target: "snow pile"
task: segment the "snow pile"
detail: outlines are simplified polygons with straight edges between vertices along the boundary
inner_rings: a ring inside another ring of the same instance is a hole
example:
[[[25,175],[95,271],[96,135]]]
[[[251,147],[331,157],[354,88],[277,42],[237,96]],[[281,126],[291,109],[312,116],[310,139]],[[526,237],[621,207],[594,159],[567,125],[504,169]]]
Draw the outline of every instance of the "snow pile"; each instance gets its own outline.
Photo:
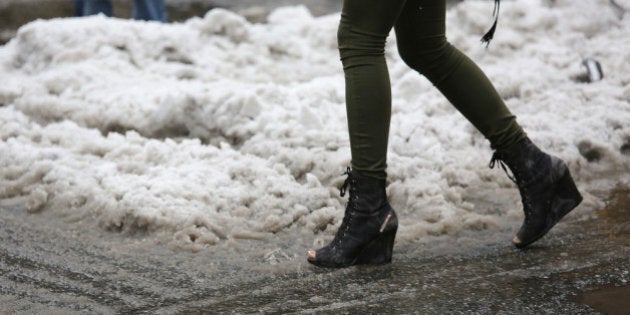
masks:
[[[350,161],[346,126],[343,77],[336,47],[337,15],[315,18],[303,7],[288,7],[273,11],[266,24],[251,24],[239,15],[218,9],[180,24],[161,24],[95,17],[34,22],[20,29],[16,38],[0,49],[0,200],[21,200],[28,211],[50,211],[115,230],[162,232],[171,235],[174,243],[195,248],[241,238],[261,238],[293,228],[332,235],[343,214],[344,200],[338,196],[337,188],[345,178],[340,176]],[[608,6],[608,1],[517,1],[504,3],[499,30],[488,51],[477,42],[490,21],[491,5],[484,1],[467,1],[448,11],[449,40],[482,65],[535,143],[568,161],[578,180],[585,180],[605,169],[628,169],[630,105],[630,15]],[[512,185],[501,171],[486,169],[491,152],[482,136],[423,78],[408,69],[398,57],[393,35],[387,45],[394,100],[389,157],[389,195],[402,220],[399,240],[414,240],[428,234],[451,234],[466,229],[482,229],[518,220],[520,209],[480,209],[472,199]],[[592,56],[603,64],[605,79],[592,84],[576,82],[582,58]],[[599,12],[593,19],[586,12]],[[598,202],[587,194],[587,202]]]

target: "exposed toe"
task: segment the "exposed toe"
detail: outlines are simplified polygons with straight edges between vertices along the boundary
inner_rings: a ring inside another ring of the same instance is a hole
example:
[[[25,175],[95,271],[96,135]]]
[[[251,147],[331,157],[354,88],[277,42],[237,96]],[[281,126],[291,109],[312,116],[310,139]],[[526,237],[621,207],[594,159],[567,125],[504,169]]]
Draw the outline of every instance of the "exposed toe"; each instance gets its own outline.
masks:
[[[311,260],[315,260],[316,258],[316,251],[312,250],[309,250],[307,254],[307,259]]]
[[[520,245],[522,241],[521,240],[518,235],[514,235],[516,236],[513,239],[513,243],[518,246],[519,245]]]

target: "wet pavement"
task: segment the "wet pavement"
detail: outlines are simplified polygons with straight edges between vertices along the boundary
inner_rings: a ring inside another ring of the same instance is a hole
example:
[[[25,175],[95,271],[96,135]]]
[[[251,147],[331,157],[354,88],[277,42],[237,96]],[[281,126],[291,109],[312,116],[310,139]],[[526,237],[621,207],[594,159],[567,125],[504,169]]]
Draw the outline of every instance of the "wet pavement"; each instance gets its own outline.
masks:
[[[156,232],[127,235],[103,229],[90,222],[60,217],[53,210],[31,215],[20,208],[20,200],[3,201],[0,205],[0,313],[79,313],[83,314],[138,313],[164,314],[181,313],[340,313],[497,314],[598,314],[627,314],[630,283],[630,187],[618,186],[610,192],[606,207],[592,216],[570,215],[543,239],[527,250],[517,250],[509,243],[514,226],[482,231],[465,231],[455,236],[442,236],[396,246],[393,263],[385,266],[366,266],[335,270],[315,268],[306,263],[303,255],[316,236],[302,231],[285,231],[265,241],[233,241],[195,253],[168,246],[167,237]]]

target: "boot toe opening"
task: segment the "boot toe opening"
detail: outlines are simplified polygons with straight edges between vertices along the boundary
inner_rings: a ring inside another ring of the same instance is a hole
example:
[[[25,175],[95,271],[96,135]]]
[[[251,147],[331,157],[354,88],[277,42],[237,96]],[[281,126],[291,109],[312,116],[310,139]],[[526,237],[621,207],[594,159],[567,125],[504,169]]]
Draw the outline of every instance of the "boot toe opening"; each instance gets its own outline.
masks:
[[[518,235],[514,235],[516,236],[513,239],[513,243],[516,245],[520,245],[522,242]]]

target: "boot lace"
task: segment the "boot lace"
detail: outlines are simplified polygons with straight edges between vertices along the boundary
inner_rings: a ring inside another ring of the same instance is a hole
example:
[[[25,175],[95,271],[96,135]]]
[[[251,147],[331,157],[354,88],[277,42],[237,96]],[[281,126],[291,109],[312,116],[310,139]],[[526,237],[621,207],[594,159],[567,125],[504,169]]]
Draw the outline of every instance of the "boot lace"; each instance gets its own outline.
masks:
[[[519,184],[516,178],[519,171],[516,166],[512,166],[512,169],[514,176],[510,175],[507,167],[503,157],[499,152],[494,152],[494,153],[489,164],[489,168],[493,169],[495,165],[498,161],[498,164],[503,170],[510,180],[514,182],[520,190],[521,196],[522,201],[525,214],[525,221],[527,225],[530,220],[529,194],[527,190],[527,185],[523,184]]]
[[[352,176],[352,172],[350,167],[347,167],[347,168],[346,172],[341,175],[347,175],[346,179],[345,179],[343,184],[341,188],[340,189],[340,196],[343,197],[344,197],[347,190],[347,188],[350,182],[350,180]]]
[[[346,172],[341,175],[347,175],[347,176],[340,190],[340,196],[344,197],[346,193],[349,185],[350,187],[350,196],[348,201],[346,207],[343,219],[341,224],[332,242],[334,248],[341,242],[341,241],[349,229],[351,225],[353,214],[352,209],[355,209],[355,201],[358,197],[356,193],[356,178],[353,177],[352,172],[350,167],[347,167]]]
[[[481,42],[486,44],[486,47],[488,47],[490,43],[491,39],[492,40],[497,27],[499,14],[500,6],[500,0],[495,0],[494,2],[494,6],[493,15],[495,18],[494,22],[490,29],[486,32],[484,36],[482,37]]]
[[[493,169],[497,161],[499,163],[498,164],[503,170],[510,180],[511,180],[516,184],[518,185],[516,178],[513,176],[508,172],[508,168],[503,160],[503,158],[500,153],[496,152],[495,151],[489,163],[489,169]]]

